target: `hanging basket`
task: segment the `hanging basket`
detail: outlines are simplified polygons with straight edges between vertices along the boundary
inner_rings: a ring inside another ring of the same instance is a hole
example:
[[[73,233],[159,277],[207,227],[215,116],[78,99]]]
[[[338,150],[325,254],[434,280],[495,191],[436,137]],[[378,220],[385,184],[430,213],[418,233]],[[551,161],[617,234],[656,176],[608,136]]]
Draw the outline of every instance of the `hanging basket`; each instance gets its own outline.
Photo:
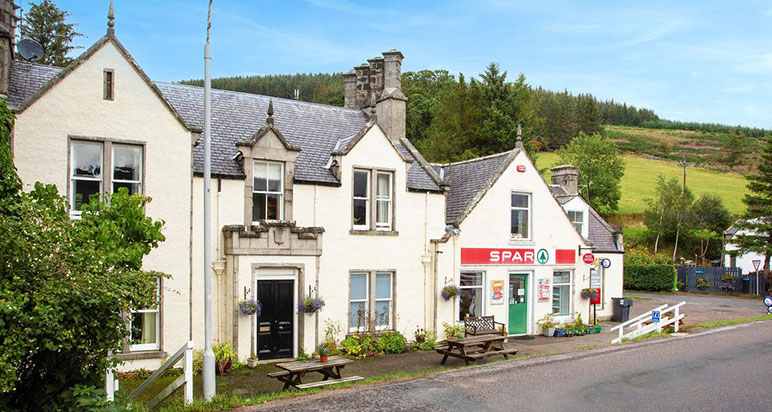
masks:
[[[319,297],[313,298],[311,296],[307,296],[303,301],[298,303],[298,311],[301,313],[305,313],[310,314],[315,313],[319,311],[325,306],[325,300]]]
[[[257,315],[257,317],[261,317],[262,305],[259,301],[252,299],[245,299],[238,302],[239,309],[242,314],[249,316],[253,315]]]
[[[445,300],[447,301],[453,298],[458,295],[459,291],[458,287],[454,285],[450,285],[443,287],[443,288],[441,292],[441,297]]]

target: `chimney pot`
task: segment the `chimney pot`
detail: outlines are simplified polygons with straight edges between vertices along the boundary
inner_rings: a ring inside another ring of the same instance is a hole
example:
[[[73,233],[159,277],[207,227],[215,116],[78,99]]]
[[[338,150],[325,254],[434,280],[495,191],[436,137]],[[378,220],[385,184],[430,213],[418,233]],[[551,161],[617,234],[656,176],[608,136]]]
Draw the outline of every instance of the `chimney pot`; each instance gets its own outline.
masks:
[[[578,195],[578,183],[579,169],[572,165],[560,165],[562,166],[557,166],[551,169],[551,180],[553,185],[557,185],[563,189],[568,195]]]

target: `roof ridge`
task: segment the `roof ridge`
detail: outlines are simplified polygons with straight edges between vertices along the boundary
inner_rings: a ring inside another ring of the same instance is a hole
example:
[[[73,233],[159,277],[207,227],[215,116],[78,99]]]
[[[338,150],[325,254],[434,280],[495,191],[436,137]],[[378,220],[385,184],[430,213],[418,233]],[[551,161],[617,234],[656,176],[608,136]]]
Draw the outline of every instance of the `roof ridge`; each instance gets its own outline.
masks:
[[[485,160],[500,156],[509,155],[512,151],[517,149],[507,151],[498,153],[461,161],[446,163],[429,163],[433,166],[437,166],[441,167],[446,166],[450,166],[462,164],[469,163],[477,161]]]
[[[361,110],[320,103],[310,102],[280,97],[248,92],[216,88],[212,88],[212,92],[218,92],[261,97],[294,103],[312,106],[317,106],[343,110],[353,112],[361,112]],[[155,81],[156,84],[184,87],[190,88],[203,89],[203,86],[192,85],[176,82],[171,82]]]

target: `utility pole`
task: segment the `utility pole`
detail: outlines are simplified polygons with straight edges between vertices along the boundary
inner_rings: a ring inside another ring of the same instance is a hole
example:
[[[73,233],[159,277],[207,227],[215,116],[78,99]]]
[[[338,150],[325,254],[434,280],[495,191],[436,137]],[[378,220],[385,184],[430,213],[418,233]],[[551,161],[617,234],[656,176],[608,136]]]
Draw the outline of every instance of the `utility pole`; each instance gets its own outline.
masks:
[[[203,191],[204,205],[203,212],[204,228],[203,232],[204,238],[204,274],[205,342],[203,357],[202,373],[203,377],[203,393],[206,400],[210,402],[216,393],[215,376],[215,357],[212,345],[213,334],[212,315],[212,281],[211,232],[211,106],[211,56],[210,37],[212,0],[209,0],[209,4],[207,17],[206,42],[204,52],[204,162],[204,183]]]
[[[686,179],[686,170],[688,165],[686,159],[685,154],[682,153],[682,162],[683,163],[677,164],[683,168],[683,185],[682,192],[685,193]]]

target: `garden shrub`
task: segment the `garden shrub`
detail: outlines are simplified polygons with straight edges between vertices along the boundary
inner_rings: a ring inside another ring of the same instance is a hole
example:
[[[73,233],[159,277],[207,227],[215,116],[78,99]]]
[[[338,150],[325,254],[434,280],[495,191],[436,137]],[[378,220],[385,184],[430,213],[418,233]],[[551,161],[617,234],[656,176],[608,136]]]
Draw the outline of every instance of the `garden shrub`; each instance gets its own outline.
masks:
[[[392,332],[379,336],[377,343],[376,348],[378,352],[390,353],[395,354],[402,353],[406,350],[407,344],[407,340],[401,333],[397,332]]]
[[[674,283],[675,271],[673,265],[659,264],[640,265],[634,264],[629,265],[627,263],[624,267],[624,288],[629,290],[650,291],[672,291]]]

